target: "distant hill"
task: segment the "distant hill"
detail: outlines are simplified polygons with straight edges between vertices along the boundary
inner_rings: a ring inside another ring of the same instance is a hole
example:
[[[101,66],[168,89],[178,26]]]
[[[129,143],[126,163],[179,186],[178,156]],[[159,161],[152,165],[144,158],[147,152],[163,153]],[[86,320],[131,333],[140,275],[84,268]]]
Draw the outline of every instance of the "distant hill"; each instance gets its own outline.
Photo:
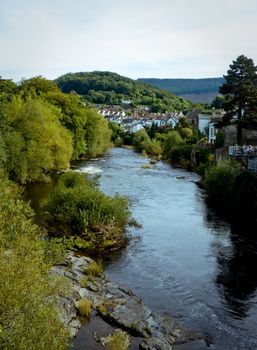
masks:
[[[141,78],[137,80],[159,88],[164,89],[184,98],[188,99],[194,103],[199,102],[208,103],[212,102],[215,97],[219,94],[219,88],[224,82],[224,78],[215,78],[193,79],[168,79],[146,78]]]
[[[69,73],[61,76],[57,79],[55,81],[62,90],[63,92],[68,93],[72,91],[76,91],[80,95],[84,97],[86,101],[98,104],[130,104],[133,106],[143,105],[148,106],[152,112],[161,112],[179,110],[185,111],[191,108],[191,103],[188,101],[169,92],[153,86],[121,76],[115,73],[98,71],[93,72],[87,72]]]

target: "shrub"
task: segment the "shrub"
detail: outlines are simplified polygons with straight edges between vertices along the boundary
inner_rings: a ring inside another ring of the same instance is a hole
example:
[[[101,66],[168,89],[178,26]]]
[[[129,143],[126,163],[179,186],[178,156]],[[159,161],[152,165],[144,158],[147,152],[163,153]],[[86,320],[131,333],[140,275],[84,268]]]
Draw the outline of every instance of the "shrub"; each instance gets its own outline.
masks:
[[[169,153],[170,159],[171,162],[175,164],[179,164],[182,166],[184,161],[187,164],[191,163],[191,147],[183,144],[180,145],[174,146],[170,151]]]
[[[86,317],[90,317],[91,313],[92,306],[92,302],[87,298],[83,298],[79,300],[76,305],[78,309],[80,315]]]
[[[226,207],[230,206],[230,204],[233,198],[233,191],[235,182],[237,177],[241,171],[241,167],[239,163],[230,161],[224,161],[219,163],[219,164],[208,169],[206,171],[203,182],[204,187],[206,190],[209,198],[211,202],[215,204],[219,204],[220,208]]]
[[[151,140],[145,129],[144,128],[136,132],[133,136],[132,143],[136,150],[140,152],[147,149],[149,146],[151,142]]]
[[[21,350],[43,350],[47,349],[52,350],[63,350],[68,348],[68,334],[58,317],[59,311],[57,307],[58,295],[62,288],[59,281],[50,278],[50,265],[46,259],[44,241],[42,238],[42,234],[38,228],[33,222],[33,214],[28,204],[16,197],[16,189],[6,180],[1,177],[0,186],[0,279],[0,301],[0,348],[4,350],[12,349]]]
[[[129,347],[130,343],[128,334],[123,331],[119,330],[117,330],[117,331],[107,338],[107,348],[110,350],[127,350]]]
[[[172,154],[171,153],[173,149],[183,145],[185,144],[184,140],[183,140],[178,131],[170,131],[165,137],[163,143],[163,154],[165,158],[170,159],[172,158]]]
[[[127,198],[117,195],[113,197],[106,195],[99,190],[95,181],[90,179],[83,174],[72,172],[68,172],[60,176],[58,183],[51,195],[44,205],[45,219],[54,229],[55,233],[62,232],[61,234],[71,235],[73,234],[80,235],[85,233],[99,231],[100,225],[109,226],[113,226],[117,228],[120,235],[128,221],[130,216],[129,205]]]
[[[85,272],[88,276],[93,277],[101,277],[103,273],[103,267],[101,262],[92,261],[87,267],[86,266]]]
[[[149,143],[148,143],[145,149],[147,153],[148,154],[152,156],[159,156],[162,152],[162,148],[160,142],[155,139],[154,139]]]

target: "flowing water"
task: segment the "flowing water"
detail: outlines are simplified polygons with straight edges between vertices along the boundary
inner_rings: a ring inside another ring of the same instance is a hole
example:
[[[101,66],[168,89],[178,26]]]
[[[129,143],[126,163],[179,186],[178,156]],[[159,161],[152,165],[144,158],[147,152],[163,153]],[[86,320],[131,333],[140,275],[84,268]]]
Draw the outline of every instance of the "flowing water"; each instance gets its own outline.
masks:
[[[200,178],[195,174],[173,168],[167,164],[159,162],[150,169],[143,169],[144,165],[149,163],[149,159],[144,158],[130,150],[119,148],[113,148],[106,157],[76,163],[75,170],[82,172],[101,175],[101,189],[108,194],[120,193],[131,197],[133,215],[142,225],[142,229],[130,231],[132,238],[126,249],[111,256],[106,262],[105,274],[113,281],[126,284],[137,294],[144,299],[147,306],[156,311],[167,313],[175,317],[177,321],[189,328],[198,331],[204,338],[209,349],[226,350],[257,350],[257,248],[256,229],[232,227],[214,214],[205,204],[204,193],[195,182]],[[38,209],[38,200],[48,194],[57,181],[55,177],[53,183],[29,186],[26,193],[32,201],[34,208]],[[90,326],[81,330],[75,343],[74,350],[81,350],[88,347]],[[100,328],[108,328],[99,323]],[[99,349],[91,346],[90,350]]]
[[[166,164],[159,162],[149,170],[141,167],[150,161],[129,150],[115,147],[106,157],[77,164],[77,171],[101,174],[101,189],[109,194],[120,193],[131,197],[133,215],[142,225],[142,230],[131,229],[132,239],[127,248],[121,252],[113,255],[106,263],[106,274],[111,280],[128,285],[154,310],[171,314],[181,323],[193,330],[197,330],[206,339],[206,343],[211,349],[228,350],[257,349],[257,270],[257,244],[251,237],[249,229],[241,231],[220,219],[206,206],[203,192],[195,183],[198,179],[198,175],[173,168]]]

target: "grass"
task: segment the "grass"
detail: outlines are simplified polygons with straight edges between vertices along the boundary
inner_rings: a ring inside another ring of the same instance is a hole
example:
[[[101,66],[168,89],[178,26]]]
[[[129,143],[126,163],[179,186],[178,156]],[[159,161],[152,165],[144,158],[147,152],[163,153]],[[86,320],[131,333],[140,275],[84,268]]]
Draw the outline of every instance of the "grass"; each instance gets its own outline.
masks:
[[[87,276],[83,276],[80,281],[80,284],[83,286],[81,287],[86,287],[89,281],[88,277]]]
[[[83,298],[79,300],[77,304],[77,307],[80,315],[86,317],[90,317],[91,313],[92,306],[92,302],[87,298]]]
[[[128,334],[123,331],[120,330],[116,330],[112,335],[108,337],[107,344],[107,348],[110,350],[128,350],[130,343]]]
[[[87,267],[86,266],[84,273],[91,277],[101,277],[103,274],[103,267],[101,262],[92,261]]]
[[[98,306],[97,309],[99,313],[103,315],[107,315],[108,313],[112,312],[114,308],[115,308],[117,304],[113,301],[109,301],[104,303],[103,303]]]

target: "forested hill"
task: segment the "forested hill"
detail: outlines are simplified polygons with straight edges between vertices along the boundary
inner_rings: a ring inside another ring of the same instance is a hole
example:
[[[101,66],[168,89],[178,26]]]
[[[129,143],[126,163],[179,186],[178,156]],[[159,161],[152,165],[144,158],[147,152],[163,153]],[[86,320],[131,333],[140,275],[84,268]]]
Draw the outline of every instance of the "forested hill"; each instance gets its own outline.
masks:
[[[176,96],[169,92],[138,81],[133,80],[119,75],[115,73],[95,71],[93,72],[87,72],[69,73],[60,77],[55,81],[59,86],[63,92],[67,93],[73,90],[84,97],[87,101],[98,104],[112,104],[131,103],[133,106],[144,105],[148,106],[152,112],[161,112],[179,110],[187,110],[191,107],[189,102],[180,97]]]
[[[175,94],[188,99],[193,102],[198,102],[209,103],[217,96],[219,92],[219,88],[224,82],[224,78],[214,78],[192,79],[168,79],[146,78],[141,78],[137,80],[154,86],[171,92]]]

